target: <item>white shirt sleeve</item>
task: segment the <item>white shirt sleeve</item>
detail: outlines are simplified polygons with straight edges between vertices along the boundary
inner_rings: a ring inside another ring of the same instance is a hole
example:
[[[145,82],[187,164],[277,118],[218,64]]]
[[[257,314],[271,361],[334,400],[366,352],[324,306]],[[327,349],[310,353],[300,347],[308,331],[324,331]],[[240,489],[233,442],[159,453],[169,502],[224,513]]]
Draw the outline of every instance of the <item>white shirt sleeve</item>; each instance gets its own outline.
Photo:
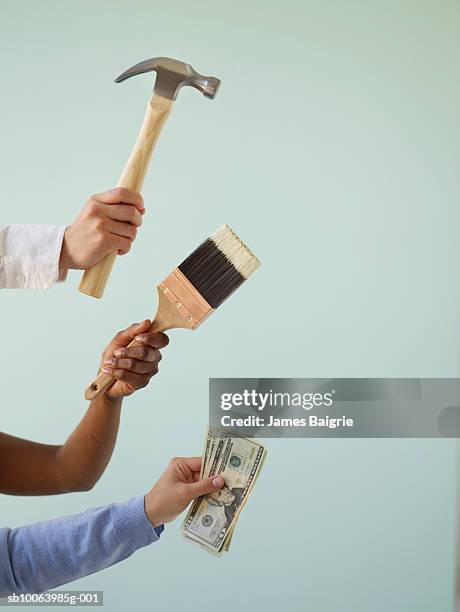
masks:
[[[64,234],[66,228],[62,226],[42,225],[0,225],[0,288],[49,289],[56,281],[65,280],[66,271],[59,272],[59,262]]]

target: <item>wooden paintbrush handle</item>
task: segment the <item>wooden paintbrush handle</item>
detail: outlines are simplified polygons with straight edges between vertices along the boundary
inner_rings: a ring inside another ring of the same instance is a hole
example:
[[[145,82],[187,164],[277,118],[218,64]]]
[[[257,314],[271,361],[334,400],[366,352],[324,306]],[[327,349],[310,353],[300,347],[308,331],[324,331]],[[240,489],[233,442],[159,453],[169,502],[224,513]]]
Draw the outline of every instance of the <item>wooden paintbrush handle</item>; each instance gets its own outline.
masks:
[[[154,93],[148,104],[144,120],[136,142],[118,183],[118,187],[124,187],[136,191],[141,190],[152,152],[164,124],[170,113],[172,101]],[[83,293],[99,298],[103,295],[109,276],[117,255],[115,251],[105,256],[99,263],[85,271],[79,289]]]
[[[108,374],[101,372],[97,377],[85,391],[85,399],[90,400],[95,400],[105,393],[117,380],[113,378]],[[169,321],[167,321],[160,315],[158,313],[147,333],[163,332],[170,328]],[[134,340],[127,346],[139,345],[139,343]]]

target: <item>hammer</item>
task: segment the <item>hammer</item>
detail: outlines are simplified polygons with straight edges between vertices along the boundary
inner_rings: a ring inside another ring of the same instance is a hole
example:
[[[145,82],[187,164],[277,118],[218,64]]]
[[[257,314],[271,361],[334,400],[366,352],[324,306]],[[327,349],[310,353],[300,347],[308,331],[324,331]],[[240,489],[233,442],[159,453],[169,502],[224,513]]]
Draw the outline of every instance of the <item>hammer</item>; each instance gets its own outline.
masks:
[[[153,93],[149,101],[143,123],[136,142],[118,183],[118,187],[123,187],[140,192],[153,149],[163,126],[170,113],[173,101],[177,98],[178,91],[185,86],[191,86],[199,90],[206,98],[214,99],[220,84],[220,80],[214,77],[203,76],[194,70],[192,66],[186,63],[166,57],[159,57],[142,61],[123,72],[114,82],[118,83],[138,74],[153,71],[157,72]],[[85,271],[79,287],[81,292],[97,298],[102,297],[112,268],[118,252],[114,251],[107,255],[94,266]]]

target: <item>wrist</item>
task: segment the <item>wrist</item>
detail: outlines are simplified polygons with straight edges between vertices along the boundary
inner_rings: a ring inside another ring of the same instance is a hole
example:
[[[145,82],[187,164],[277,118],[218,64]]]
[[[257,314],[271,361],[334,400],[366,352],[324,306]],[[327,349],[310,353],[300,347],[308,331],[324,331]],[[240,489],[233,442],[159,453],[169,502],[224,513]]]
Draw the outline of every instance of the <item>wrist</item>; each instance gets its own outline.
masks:
[[[92,401],[92,404],[97,407],[104,408],[108,408],[112,411],[116,410],[120,410],[122,405],[123,399],[118,397],[114,398],[109,397],[107,393]]]
[[[75,265],[72,259],[68,246],[68,237],[69,227],[66,227],[64,234],[61,250],[59,262],[59,269],[64,270],[75,269]]]
[[[146,494],[144,498],[144,507],[145,513],[149,521],[155,529],[162,525],[166,522],[161,516],[160,510],[156,507],[155,496],[151,493]]]

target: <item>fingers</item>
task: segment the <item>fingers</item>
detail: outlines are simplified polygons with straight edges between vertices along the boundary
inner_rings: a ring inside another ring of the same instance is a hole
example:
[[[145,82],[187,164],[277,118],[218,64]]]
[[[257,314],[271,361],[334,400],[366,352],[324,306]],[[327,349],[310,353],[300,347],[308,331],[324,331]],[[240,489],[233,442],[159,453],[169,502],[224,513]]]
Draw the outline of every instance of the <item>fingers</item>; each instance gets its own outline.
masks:
[[[187,458],[183,458],[183,462],[194,472],[198,472],[199,473],[201,469],[201,464],[202,458],[200,457],[191,457]]]
[[[136,227],[140,227],[142,224],[142,216],[138,209],[135,206],[122,204],[116,204],[112,205],[100,204],[101,212],[109,219],[120,222],[130,224]]]
[[[162,358],[160,351],[151,347],[139,346],[134,346],[115,349],[114,356],[105,361],[104,366],[115,369],[122,369],[141,374],[148,374],[152,375],[158,372],[158,365]]]
[[[129,223],[124,223],[116,221],[109,219],[107,219],[106,225],[107,231],[115,235],[116,236],[128,238],[130,241],[134,241],[136,237],[137,233],[137,227]]]
[[[107,373],[111,374],[111,371],[116,369],[125,370],[135,373],[142,374],[148,374],[151,376],[158,372],[158,362],[162,359],[161,358],[154,362],[146,362],[134,359],[120,359],[110,358],[105,361],[103,371]]]
[[[220,476],[216,476],[199,479],[199,474],[201,467],[202,457],[193,457],[185,458],[181,457],[172,460],[173,467],[181,480],[187,482],[186,486],[187,495],[190,500],[202,495],[205,495],[214,491],[221,489],[224,484],[224,479]]]
[[[147,333],[141,334],[137,333],[147,330],[151,325],[151,321],[147,319],[140,324],[133,324],[125,330],[119,332],[108,346],[106,352],[112,348],[112,353],[106,356],[110,357],[138,359],[144,361],[160,361],[162,357],[158,350],[167,346],[169,342],[168,336],[163,333]],[[132,346],[128,346],[134,339],[138,343]],[[139,341],[140,337],[143,340]]]
[[[153,376],[158,373],[159,366],[162,356],[159,349],[167,346],[169,339],[164,333],[147,333],[151,325],[151,321],[147,319],[140,323],[133,324],[126,329],[118,333],[104,351],[102,367],[102,372],[109,374],[113,378],[123,382],[132,387],[131,391],[145,387]],[[128,346],[135,339],[137,344]]]
[[[125,383],[134,389],[139,389],[143,388],[148,385],[150,379],[155,372],[148,374],[138,374],[127,370],[121,369],[115,369],[108,367],[103,367],[102,372],[109,374],[113,378],[117,380],[121,381]]]
[[[134,345],[131,346],[119,348],[114,351],[114,356],[118,358],[124,358],[136,360],[140,360],[145,362],[149,362],[160,361],[162,357],[160,352],[158,349],[147,346]]]
[[[163,333],[138,333],[135,338],[136,342],[159,349],[165,348],[169,343],[169,339],[167,335]]]
[[[107,348],[107,352],[111,347],[113,352],[117,348],[126,346],[133,341],[135,337],[143,332],[147,331],[151,325],[151,321],[147,319],[139,323],[134,323],[126,329],[122,330],[116,334]]]
[[[93,197],[98,201],[102,203],[111,205],[126,204],[134,206],[141,214],[145,211],[143,199],[140,193],[122,187],[118,187],[96,195]]]
[[[224,484],[224,479],[220,476],[211,476],[186,485],[188,494],[190,499],[194,499],[202,495],[205,495],[218,490],[222,488]]]
[[[99,203],[100,211],[106,218],[104,224],[105,231],[109,233],[107,239],[112,249],[117,250],[119,255],[124,255],[129,252],[137,234],[137,228],[141,226],[142,222],[142,216],[138,209],[134,205],[118,204],[107,205],[109,204]]]
[[[166,346],[169,340],[165,334],[157,333],[150,333],[144,334],[145,338],[144,343],[128,346],[139,333],[145,331],[151,326],[150,320],[146,320],[139,324],[134,324],[118,333],[104,353],[103,372],[118,380],[122,381],[136,389],[144,388],[148,383],[151,377],[158,373],[159,366],[162,356],[158,348]]]
[[[142,225],[142,216],[145,211],[142,197],[139,193],[123,188],[117,188],[106,192],[90,196],[85,206],[76,219],[66,230],[63,242],[60,259],[60,266],[67,269],[72,268],[87,269],[97,263],[111,251],[115,251],[122,255],[129,252],[136,237],[137,229]]]
[[[132,240],[123,236],[117,235],[106,231],[102,239],[106,247],[109,251],[116,250],[121,254],[125,254],[129,252],[132,246]]]

